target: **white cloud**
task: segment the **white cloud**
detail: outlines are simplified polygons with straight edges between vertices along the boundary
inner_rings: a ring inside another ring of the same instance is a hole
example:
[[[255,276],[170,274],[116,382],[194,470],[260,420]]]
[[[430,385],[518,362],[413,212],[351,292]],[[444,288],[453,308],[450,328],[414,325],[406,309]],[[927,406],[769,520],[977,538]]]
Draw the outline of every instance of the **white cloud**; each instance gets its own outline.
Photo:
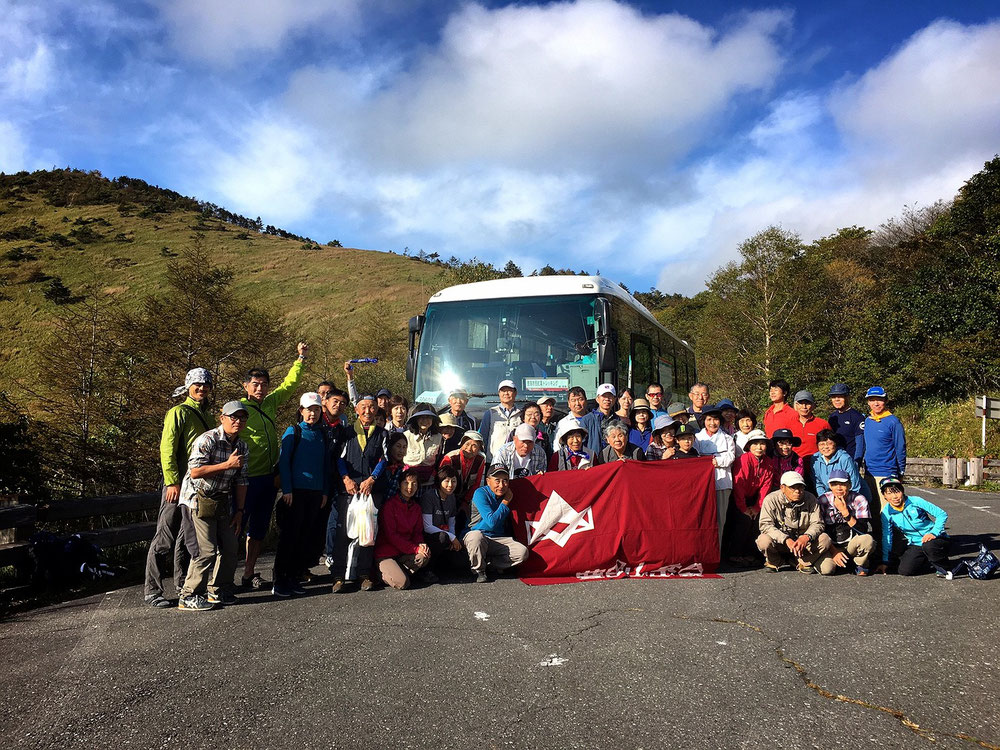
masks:
[[[293,222],[307,217],[316,209],[319,198],[325,189],[324,176],[337,167],[332,165],[312,148],[313,139],[308,132],[280,119],[265,115],[245,128],[240,137],[240,145],[235,154],[224,155],[215,163],[212,174],[207,178],[210,190],[226,197],[232,210],[256,215],[264,213],[273,222]]]
[[[975,154],[980,161],[983,154],[1000,147],[1000,22],[968,27],[951,21],[938,21],[917,33],[894,54],[834,95],[830,103],[837,122],[852,147],[874,157],[879,166],[888,159],[896,166],[890,178],[895,180],[902,174],[917,175],[945,161]]]
[[[590,168],[613,169],[623,164],[667,164],[689,150],[707,123],[741,93],[770,87],[782,64],[774,33],[788,20],[784,14],[770,13],[749,15],[741,25],[723,35],[678,14],[645,16],[629,6],[610,0],[583,0],[540,6],[514,6],[493,10],[469,4],[452,16],[443,30],[440,43],[404,72],[382,71],[374,77],[381,83],[366,96],[355,88],[344,101],[336,100],[356,122],[354,128],[341,131],[385,169],[422,170],[449,164],[486,161],[516,168],[565,169],[579,163],[581,155],[591,161]],[[291,84],[288,101],[306,116],[318,116],[327,106],[314,102],[325,89],[334,97],[343,92],[351,72],[335,69],[325,72],[310,70]]]
[[[8,121],[0,121],[0,171],[9,174],[25,169],[27,164],[27,146],[18,128],[12,123]]]
[[[333,37],[355,28],[361,0],[211,0],[154,0],[167,23],[173,44],[187,57],[229,66],[253,52],[274,53],[296,35],[306,31],[319,32],[324,36]]]

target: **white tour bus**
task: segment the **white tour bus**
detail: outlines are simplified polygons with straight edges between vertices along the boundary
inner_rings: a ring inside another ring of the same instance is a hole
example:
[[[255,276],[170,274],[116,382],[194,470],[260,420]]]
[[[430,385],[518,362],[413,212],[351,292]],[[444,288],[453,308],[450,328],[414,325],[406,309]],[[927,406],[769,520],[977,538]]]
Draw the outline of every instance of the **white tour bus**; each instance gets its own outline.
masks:
[[[497,385],[508,378],[517,385],[519,403],[552,394],[564,411],[568,388],[580,385],[592,400],[599,383],[610,382],[620,389],[630,385],[638,397],[644,397],[646,386],[654,381],[663,384],[666,404],[673,400],[684,400],[696,379],[694,350],[659,324],[649,311],[617,284],[601,277],[563,275],[502,279],[452,286],[432,295],[424,313],[409,320],[409,352],[406,377],[414,383],[414,399],[444,408],[450,391],[463,387],[471,396],[468,412],[477,417],[498,401]]]

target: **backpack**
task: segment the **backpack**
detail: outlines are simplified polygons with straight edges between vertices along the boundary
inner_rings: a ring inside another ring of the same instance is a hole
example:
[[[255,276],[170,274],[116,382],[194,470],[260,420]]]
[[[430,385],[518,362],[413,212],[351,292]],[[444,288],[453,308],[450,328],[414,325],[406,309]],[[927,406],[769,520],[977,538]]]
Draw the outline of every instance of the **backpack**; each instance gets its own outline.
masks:
[[[971,561],[963,561],[970,577],[979,580],[985,580],[991,577],[1000,567],[1000,559],[987,548],[984,544],[980,543],[979,547],[980,551],[977,557]]]

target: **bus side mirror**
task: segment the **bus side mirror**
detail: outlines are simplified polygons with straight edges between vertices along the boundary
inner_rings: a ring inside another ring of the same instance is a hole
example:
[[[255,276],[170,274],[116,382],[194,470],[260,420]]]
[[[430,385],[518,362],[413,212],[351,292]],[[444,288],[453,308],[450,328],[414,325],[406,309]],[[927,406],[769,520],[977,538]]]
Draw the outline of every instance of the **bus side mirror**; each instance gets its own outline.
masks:
[[[611,305],[607,298],[600,297],[595,300],[595,315],[597,326],[597,343],[598,347],[597,356],[598,370],[602,372],[613,372],[617,370],[617,340],[615,334],[611,329]]]
[[[421,333],[425,322],[425,315],[421,314],[410,318],[408,324],[408,353],[406,365],[406,380],[412,382],[414,379],[417,354],[416,347],[419,334]]]
[[[613,372],[617,370],[617,337],[616,332],[609,332],[606,336],[602,337],[598,344],[598,369],[602,372]]]

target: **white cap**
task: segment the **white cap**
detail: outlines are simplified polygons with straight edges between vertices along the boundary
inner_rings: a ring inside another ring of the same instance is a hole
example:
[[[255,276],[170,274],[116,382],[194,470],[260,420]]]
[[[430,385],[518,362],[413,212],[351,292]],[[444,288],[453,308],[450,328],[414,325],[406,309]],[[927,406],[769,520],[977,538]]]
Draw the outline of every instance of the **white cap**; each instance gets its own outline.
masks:
[[[553,396],[549,395],[539,397],[536,401],[536,405],[541,405],[551,401],[555,405],[556,400]]]
[[[747,433],[744,443],[747,446],[750,442],[759,441],[768,442],[769,440],[763,430],[755,429]]]
[[[616,390],[613,384],[609,383],[605,383],[600,385],[599,385],[596,392],[596,396],[600,396],[609,393],[614,396],[617,396]]]
[[[790,487],[801,486],[805,487],[805,482],[802,476],[798,472],[792,471],[787,471],[782,474],[781,481],[781,485]]]
[[[300,408],[306,408],[316,406],[322,408],[322,400],[319,394],[315,392],[306,392],[300,398]]]
[[[500,382],[498,386],[498,391],[504,388],[510,388],[516,391],[517,389],[513,381],[509,379],[507,379]]]
[[[522,441],[535,441],[537,436],[535,428],[531,424],[521,423],[516,429],[514,433],[515,437]]]

